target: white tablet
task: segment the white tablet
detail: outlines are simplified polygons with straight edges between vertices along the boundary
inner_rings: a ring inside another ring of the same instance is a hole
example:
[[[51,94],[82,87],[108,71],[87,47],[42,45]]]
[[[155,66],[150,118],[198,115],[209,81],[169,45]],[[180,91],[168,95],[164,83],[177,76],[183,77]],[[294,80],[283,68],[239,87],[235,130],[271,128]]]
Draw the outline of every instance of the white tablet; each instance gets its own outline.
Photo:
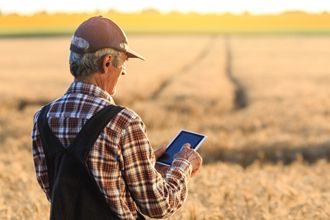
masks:
[[[174,157],[175,154],[180,151],[182,147],[185,143],[189,143],[190,144],[192,149],[196,150],[200,147],[203,142],[207,137],[204,135],[197,133],[185,130],[181,130],[170,143],[167,147],[166,151],[157,161],[157,163],[169,166],[172,164]]]

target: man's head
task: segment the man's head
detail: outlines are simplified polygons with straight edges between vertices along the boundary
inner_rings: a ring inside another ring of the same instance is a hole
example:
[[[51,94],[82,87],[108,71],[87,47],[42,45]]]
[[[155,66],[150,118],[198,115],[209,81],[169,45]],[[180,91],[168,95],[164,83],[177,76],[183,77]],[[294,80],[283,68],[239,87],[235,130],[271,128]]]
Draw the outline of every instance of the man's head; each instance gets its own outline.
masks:
[[[109,19],[99,16],[93,17],[85,21],[77,28],[71,41],[69,61],[71,74],[77,79],[89,77],[94,74],[109,74],[113,77],[106,76],[101,79],[113,81],[114,90],[120,74],[126,74],[126,65],[125,61],[129,58],[138,58],[144,60],[143,57],[128,47],[128,41],[126,36],[122,29],[115,23]],[[107,91],[112,93],[113,91]]]

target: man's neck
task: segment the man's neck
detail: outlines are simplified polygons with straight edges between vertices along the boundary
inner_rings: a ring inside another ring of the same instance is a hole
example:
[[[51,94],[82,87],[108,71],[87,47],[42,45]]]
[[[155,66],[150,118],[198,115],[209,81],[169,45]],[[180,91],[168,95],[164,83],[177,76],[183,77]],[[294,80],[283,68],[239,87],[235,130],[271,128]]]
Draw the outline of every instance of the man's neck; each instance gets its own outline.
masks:
[[[76,76],[75,81],[80,82],[81,82],[94,85],[99,87],[103,90],[106,90],[106,86],[104,82],[105,81],[100,78],[102,77],[100,73],[94,73],[87,76],[83,76],[77,77]]]

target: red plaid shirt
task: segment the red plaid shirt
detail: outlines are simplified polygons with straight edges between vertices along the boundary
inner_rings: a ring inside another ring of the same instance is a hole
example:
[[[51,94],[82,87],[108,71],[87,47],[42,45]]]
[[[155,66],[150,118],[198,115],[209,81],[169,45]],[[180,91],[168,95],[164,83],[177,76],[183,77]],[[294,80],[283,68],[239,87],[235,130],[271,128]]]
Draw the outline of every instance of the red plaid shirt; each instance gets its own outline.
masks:
[[[105,197],[111,209],[122,219],[133,219],[137,217],[137,210],[150,217],[168,217],[181,207],[187,196],[187,185],[192,167],[188,160],[175,160],[163,179],[155,168],[155,155],[146,135],[144,124],[139,116],[134,112],[128,109],[122,109],[109,123],[98,138],[89,154],[87,162],[101,191]],[[110,95],[97,86],[80,82],[74,82],[63,96],[52,103],[47,118],[52,131],[60,140],[64,147],[69,146],[81,129],[87,120],[104,107],[115,102]],[[44,153],[38,130],[37,119],[39,115],[39,110],[34,117],[34,126],[32,134],[33,146],[33,156],[37,179],[49,200],[49,185],[47,169]]]

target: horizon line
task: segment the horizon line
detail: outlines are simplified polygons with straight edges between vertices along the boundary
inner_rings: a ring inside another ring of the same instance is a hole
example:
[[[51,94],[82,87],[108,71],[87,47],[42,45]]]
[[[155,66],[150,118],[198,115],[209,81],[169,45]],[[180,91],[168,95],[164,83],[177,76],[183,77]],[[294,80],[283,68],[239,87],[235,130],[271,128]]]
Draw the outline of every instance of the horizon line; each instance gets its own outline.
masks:
[[[326,14],[330,14],[330,10],[325,10],[317,12],[311,12],[303,10],[296,10],[292,9],[284,10],[280,12],[266,12],[260,13],[252,12],[248,10],[240,12],[232,12],[228,11],[220,12],[211,12],[213,11],[208,12],[188,11],[184,12],[179,10],[161,11],[155,8],[146,8],[141,10],[127,11],[123,11],[116,9],[100,10],[96,9],[88,11],[87,10],[81,11],[58,11],[40,10],[33,12],[29,13],[19,12],[5,12],[0,10],[0,16],[33,16],[43,14],[49,15],[64,14],[70,15],[81,14],[105,13],[109,13],[109,12],[121,14],[139,14],[148,13],[152,14],[153,13],[163,15],[174,14],[187,15],[191,14],[204,15],[226,15],[241,16],[245,15],[256,16],[273,15],[296,14],[319,15]]]

